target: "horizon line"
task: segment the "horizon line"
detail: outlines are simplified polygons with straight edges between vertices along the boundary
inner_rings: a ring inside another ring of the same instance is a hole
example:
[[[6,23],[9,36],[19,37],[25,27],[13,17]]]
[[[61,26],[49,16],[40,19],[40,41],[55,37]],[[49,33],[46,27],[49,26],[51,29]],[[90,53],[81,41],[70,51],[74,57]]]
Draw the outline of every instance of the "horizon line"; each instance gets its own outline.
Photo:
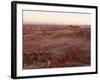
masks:
[[[33,24],[23,23],[23,25],[92,25],[90,24]]]

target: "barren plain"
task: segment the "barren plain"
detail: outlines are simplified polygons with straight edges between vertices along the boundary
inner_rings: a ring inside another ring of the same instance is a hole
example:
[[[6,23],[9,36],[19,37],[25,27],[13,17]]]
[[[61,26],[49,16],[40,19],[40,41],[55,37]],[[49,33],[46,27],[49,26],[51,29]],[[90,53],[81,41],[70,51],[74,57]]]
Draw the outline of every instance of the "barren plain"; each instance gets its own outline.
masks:
[[[85,27],[78,26],[72,25],[23,25],[23,69],[32,69],[47,68],[51,68],[68,67],[73,67],[90,66],[91,64],[90,60],[91,58],[90,49],[91,49],[90,45],[91,39],[91,32],[90,27],[89,25]]]

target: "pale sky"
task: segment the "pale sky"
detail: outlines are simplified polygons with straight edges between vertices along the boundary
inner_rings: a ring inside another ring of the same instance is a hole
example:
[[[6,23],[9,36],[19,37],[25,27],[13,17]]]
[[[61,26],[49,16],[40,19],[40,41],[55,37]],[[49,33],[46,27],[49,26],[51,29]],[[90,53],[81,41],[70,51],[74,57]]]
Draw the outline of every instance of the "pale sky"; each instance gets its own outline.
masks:
[[[74,25],[90,25],[91,23],[91,14],[87,14],[73,13],[65,13],[51,12],[47,12],[33,11],[23,11],[23,23],[26,24],[52,24],[65,25],[69,25],[67,24]]]

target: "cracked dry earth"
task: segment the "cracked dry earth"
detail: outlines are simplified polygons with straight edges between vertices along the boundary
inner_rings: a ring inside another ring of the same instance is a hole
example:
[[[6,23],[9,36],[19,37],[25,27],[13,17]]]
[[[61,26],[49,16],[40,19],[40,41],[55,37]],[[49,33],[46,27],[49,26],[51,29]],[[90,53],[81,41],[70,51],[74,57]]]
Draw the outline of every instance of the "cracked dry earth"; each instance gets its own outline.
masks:
[[[32,33],[24,33],[23,36],[23,69],[31,69],[48,68],[53,68],[66,67],[70,67],[85,66],[89,66],[91,65],[90,60],[90,30],[89,32],[86,28],[86,30],[78,32],[69,31],[65,30],[51,31],[37,31],[33,30]],[[24,26],[24,32],[28,32],[27,31]]]

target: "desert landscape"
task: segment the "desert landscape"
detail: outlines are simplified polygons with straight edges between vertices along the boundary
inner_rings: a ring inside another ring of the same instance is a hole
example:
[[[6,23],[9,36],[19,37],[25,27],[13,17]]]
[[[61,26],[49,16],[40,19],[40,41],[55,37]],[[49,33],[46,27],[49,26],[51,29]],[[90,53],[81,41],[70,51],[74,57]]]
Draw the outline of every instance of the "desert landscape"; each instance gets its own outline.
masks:
[[[91,64],[91,51],[90,53],[91,47],[90,48],[91,39],[91,30],[90,25],[53,25],[39,24],[35,25],[27,24],[23,24],[23,69],[31,69],[48,68],[54,68],[69,67],[73,67],[90,66]]]

